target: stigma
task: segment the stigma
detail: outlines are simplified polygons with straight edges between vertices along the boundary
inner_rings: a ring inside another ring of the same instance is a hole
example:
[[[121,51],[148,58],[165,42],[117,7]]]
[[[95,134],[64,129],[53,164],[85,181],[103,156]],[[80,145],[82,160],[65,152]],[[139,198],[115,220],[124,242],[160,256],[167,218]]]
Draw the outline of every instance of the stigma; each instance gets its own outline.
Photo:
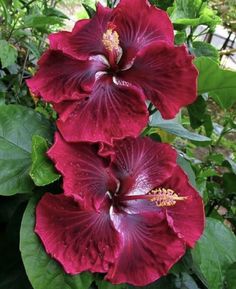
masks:
[[[119,36],[117,32],[116,31],[115,32],[113,27],[110,28],[109,27],[103,35],[102,41],[104,45],[105,48],[110,52],[119,50]]]
[[[159,188],[157,188],[152,190],[146,195],[150,196],[150,201],[155,203],[157,207],[173,206],[175,205],[177,201],[183,201],[187,199],[187,197],[181,196],[180,196],[171,189]]]
[[[137,200],[145,200],[149,201],[154,202],[157,207],[168,207],[173,206],[179,201],[184,201],[188,199],[188,197],[184,196],[179,196],[175,191],[171,189],[161,188],[157,188],[153,189],[144,195],[134,195],[124,196],[123,195],[122,200],[126,201]]]

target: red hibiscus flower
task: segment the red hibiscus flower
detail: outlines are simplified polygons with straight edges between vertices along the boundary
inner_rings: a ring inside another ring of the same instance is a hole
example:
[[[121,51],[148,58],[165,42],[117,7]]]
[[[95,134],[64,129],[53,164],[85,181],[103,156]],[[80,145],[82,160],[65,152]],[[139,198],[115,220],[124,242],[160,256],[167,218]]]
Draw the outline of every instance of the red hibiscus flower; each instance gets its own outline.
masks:
[[[169,145],[154,142],[148,138],[129,139],[114,142],[114,158],[110,161],[97,155],[97,150],[93,145],[84,143],[72,144],[67,143],[57,134],[55,143],[49,152],[49,156],[54,160],[57,168],[64,177],[64,194],[59,195],[45,194],[40,201],[36,210],[36,232],[40,237],[48,253],[61,263],[67,273],[74,274],[87,270],[94,272],[106,273],[105,279],[115,284],[122,283],[129,283],[140,287],[156,280],[167,273],[171,266],[182,257],[187,246],[192,247],[203,232],[204,222],[203,203],[196,190],[188,182],[186,175],[176,163],[176,153]]]
[[[146,0],[121,0],[115,9],[104,8],[101,4],[97,4],[97,12],[92,19],[78,21],[72,32],[60,32],[49,36],[50,42],[50,48],[42,57],[39,62],[39,70],[34,77],[27,82],[33,93],[42,96],[44,100],[52,103],[60,117],[57,123],[58,127],[66,140],[71,142],[84,141],[112,143],[113,139],[118,139],[128,136],[137,136],[147,124],[148,116],[145,100],[150,100],[166,119],[174,117],[180,108],[193,102],[196,98],[196,84],[197,72],[192,63],[192,59],[184,46],[175,47],[173,41],[174,37],[172,24],[165,12],[152,6]]]

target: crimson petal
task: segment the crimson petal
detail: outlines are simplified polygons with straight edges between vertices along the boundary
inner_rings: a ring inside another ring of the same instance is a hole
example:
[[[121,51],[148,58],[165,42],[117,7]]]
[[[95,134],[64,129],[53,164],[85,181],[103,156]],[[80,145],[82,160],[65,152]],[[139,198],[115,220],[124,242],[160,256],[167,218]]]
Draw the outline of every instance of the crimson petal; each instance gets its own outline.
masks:
[[[163,212],[155,213],[152,212],[135,215],[127,215],[125,214],[113,215],[112,220],[116,229],[120,233],[121,239],[121,244],[120,253],[115,262],[111,266],[105,278],[114,284],[127,283],[138,286],[143,286],[156,280],[167,273],[171,266],[181,258],[185,251],[185,247],[184,242],[180,240],[173,230],[169,227]]]
[[[36,211],[36,223],[35,232],[39,235],[45,247],[47,253],[60,262],[66,272],[72,274],[76,274],[86,270],[94,272],[106,272],[111,262],[114,262],[119,248],[119,236],[112,223],[107,211],[97,212],[91,210],[87,211],[78,205],[78,203],[71,198],[64,195],[54,195],[46,193],[42,198],[38,204]]]
[[[113,161],[113,169],[117,177],[121,183],[120,194],[137,195],[142,195],[147,193],[154,188],[158,187],[166,179],[170,177],[176,165],[176,153],[174,149],[172,149],[170,145],[155,142],[148,138],[140,138],[135,139],[129,138],[114,143],[115,158]]]
[[[97,149],[93,146],[91,144],[79,143],[74,144],[65,142],[61,136],[56,132],[55,142],[48,152],[49,157],[54,161],[57,169],[63,176],[64,181],[63,186],[65,195],[72,196],[78,201],[82,201],[86,205],[92,204],[94,208],[99,208],[101,203],[103,202],[106,196],[106,192],[110,190],[115,192],[117,185],[117,181],[112,175],[107,166],[105,160],[97,155]]]
[[[79,58],[77,52],[76,54],[75,48],[71,47],[70,44],[71,32],[65,31],[61,31],[59,32],[50,34],[48,37],[50,42],[50,48],[54,50],[60,50],[67,54],[71,55],[72,57]],[[92,20],[88,19],[85,19],[77,21],[73,29],[74,33],[75,31],[79,32],[82,28],[83,29],[85,25],[89,23]]]
[[[95,142],[104,142],[110,144],[116,139],[123,138],[127,136],[132,136],[136,137],[146,125],[148,120],[148,113],[145,103],[138,90],[132,86],[116,85],[113,83],[111,78],[107,76],[102,76],[96,83],[92,93],[88,99],[83,101],[78,101],[78,102],[73,111],[57,121],[57,125],[63,136],[67,141],[72,142],[84,141]]]
[[[76,100],[80,98],[85,96],[85,92],[90,91],[95,80],[95,75],[97,71],[104,69],[104,64],[97,60],[83,61],[76,60],[76,59],[64,54],[60,51],[54,50],[48,50],[41,58],[39,62],[40,67],[38,71],[35,76],[27,81],[27,83],[32,92],[37,95],[41,95],[45,101],[56,103],[60,102],[64,100]]]
[[[188,105],[195,101],[197,96],[197,71],[192,62],[192,56],[188,55],[186,48],[184,46],[178,47],[173,47],[163,42],[159,43],[156,42],[145,48],[138,53],[133,65],[129,70],[123,71],[120,75],[121,79],[141,87],[143,89],[146,96],[160,111],[164,119],[170,119],[175,117],[181,107]]]
[[[112,11],[110,8],[104,7],[98,2],[97,7],[96,13],[91,20],[86,20],[78,21],[70,34],[62,33],[53,34],[49,37],[52,47],[56,47],[66,53],[78,59],[82,60],[86,60],[89,56],[93,55],[104,54],[106,53],[102,40],[103,33],[106,31],[108,23],[111,17]]]
[[[198,193],[189,183],[187,177],[180,167],[176,167],[172,175],[166,182],[162,184],[162,187],[172,189],[180,196],[188,197],[183,201],[179,201],[173,206],[166,208],[169,223],[172,227],[190,247],[193,247],[196,241],[199,239],[203,232],[204,228],[204,208],[202,200]]]
[[[135,55],[137,51],[154,41],[165,41],[172,45],[174,44],[174,38],[173,27],[167,13],[155,7],[150,5],[148,1],[142,0],[121,0],[117,6],[114,10],[113,15],[113,22],[120,37],[120,45],[124,52],[124,58],[126,63],[132,60]]]

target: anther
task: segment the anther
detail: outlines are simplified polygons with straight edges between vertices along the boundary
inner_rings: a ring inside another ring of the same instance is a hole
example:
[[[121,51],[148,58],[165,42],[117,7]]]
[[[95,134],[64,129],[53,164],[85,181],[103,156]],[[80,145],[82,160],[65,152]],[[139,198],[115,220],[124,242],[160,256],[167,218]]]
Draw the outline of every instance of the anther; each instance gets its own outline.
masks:
[[[106,49],[110,51],[119,50],[119,37],[118,33],[111,28],[109,28],[103,35],[102,41]]]
[[[156,206],[161,207],[169,206],[173,206],[175,205],[177,201],[182,201],[187,199],[189,197],[180,196],[172,190],[170,189],[161,188],[157,188],[152,190],[147,193],[151,198],[150,197],[150,201],[155,202]]]

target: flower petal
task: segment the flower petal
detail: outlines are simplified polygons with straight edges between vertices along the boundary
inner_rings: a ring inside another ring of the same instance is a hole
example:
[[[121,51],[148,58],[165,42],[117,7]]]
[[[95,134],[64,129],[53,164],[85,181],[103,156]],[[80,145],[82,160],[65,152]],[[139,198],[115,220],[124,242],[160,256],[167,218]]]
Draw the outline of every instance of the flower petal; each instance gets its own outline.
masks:
[[[61,50],[66,53],[78,59],[82,60],[86,60],[90,55],[105,54],[106,52],[102,40],[103,33],[106,31],[108,23],[111,17],[112,11],[110,8],[104,7],[98,2],[96,14],[89,20],[83,20],[78,21],[70,34],[53,34],[49,37],[51,46]]]
[[[67,31],[61,31],[59,32],[50,34],[48,37],[50,42],[50,48],[56,50],[60,50],[67,54],[71,55],[71,56],[76,58],[79,56],[78,55],[74,49],[74,48],[70,46],[69,40],[71,37],[72,33]],[[73,29],[74,33],[77,31],[77,33],[87,25],[91,20],[89,19],[85,19],[77,21]]]
[[[106,197],[106,192],[110,190],[115,192],[117,185],[117,180],[113,176],[109,170],[106,160],[98,156],[96,147],[90,144],[80,143],[73,144],[65,142],[61,136],[56,132],[55,142],[48,152],[49,157],[54,161],[57,169],[63,176],[64,181],[63,186],[65,195],[72,196],[79,201],[83,201],[86,206],[92,204],[94,208],[99,208],[101,203],[103,202]]]
[[[78,101],[78,105],[74,110],[67,118],[59,119],[57,122],[58,127],[65,139],[70,142],[86,141],[93,142],[99,142],[99,141],[111,144],[114,138],[115,139],[123,138],[127,136],[132,136],[136,137],[146,125],[148,120],[148,112],[143,98],[140,96],[139,91],[131,86],[117,85],[113,83],[111,78],[107,76],[103,76],[97,81],[92,93],[88,99],[83,101]]]
[[[95,75],[97,71],[104,69],[104,65],[99,61],[94,60],[88,61],[80,61],[62,53],[61,51],[52,50],[48,50],[41,58],[39,62],[39,70],[34,77],[28,80],[27,83],[32,92],[37,95],[41,95],[45,101],[56,103],[60,102],[64,100],[76,100],[80,98],[85,96],[85,92],[91,91],[92,86],[95,80]]]
[[[60,262],[66,272],[70,274],[76,274],[86,270],[98,272],[106,272],[111,262],[114,262],[119,248],[119,236],[110,219],[109,215],[106,211],[96,212],[91,210],[87,211],[80,207],[78,203],[71,198],[64,195],[54,195],[46,193],[41,199],[36,209],[36,224],[35,231],[41,239],[48,254]]]
[[[122,48],[124,53],[125,61],[123,60],[124,64],[132,60],[132,59],[139,50],[154,41],[158,40],[162,40],[167,42],[172,45],[174,44],[174,38],[173,27],[167,13],[155,7],[150,5],[148,1],[142,0],[121,0],[117,6],[114,10],[113,15],[113,22],[120,37],[120,45]]]
[[[129,70],[123,71],[120,75],[121,79],[136,85],[142,88],[147,98],[159,109],[164,119],[170,119],[175,117],[181,107],[188,105],[195,101],[197,96],[197,71],[192,62],[192,56],[188,55],[185,46],[177,47],[173,47],[163,42],[159,43],[156,42],[145,48],[139,52],[132,66]]]
[[[169,223],[173,228],[181,237],[186,242],[188,246],[193,247],[196,241],[199,239],[203,232],[204,228],[204,208],[202,200],[198,192],[189,184],[188,179],[186,175],[180,167],[176,167],[171,177],[163,183],[162,187],[171,189],[175,191],[179,196],[187,196],[188,199],[183,201],[179,201],[173,206],[166,208]]]
[[[121,214],[112,216],[112,220],[116,229],[120,233],[121,239],[121,244],[120,253],[115,262],[111,266],[105,278],[106,279],[115,284],[124,283],[129,283],[136,286],[143,286],[156,280],[167,273],[171,266],[181,258],[185,251],[185,247],[184,242],[180,240],[173,230],[169,227],[163,212],[152,213],[154,212],[135,215],[131,215]]]
[[[129,138],[114,143],[114,149],[116,157],[113,161],[113,169],[117,178],[121,181],[120,194],[137,195],[142,195],[147,193],[154,188],[159,186],[166,179],[170,177],[176,165],[176,153],[174,149],[172,149],[170,145],[155,142],[148,138],[140,138],[135,139]]]

